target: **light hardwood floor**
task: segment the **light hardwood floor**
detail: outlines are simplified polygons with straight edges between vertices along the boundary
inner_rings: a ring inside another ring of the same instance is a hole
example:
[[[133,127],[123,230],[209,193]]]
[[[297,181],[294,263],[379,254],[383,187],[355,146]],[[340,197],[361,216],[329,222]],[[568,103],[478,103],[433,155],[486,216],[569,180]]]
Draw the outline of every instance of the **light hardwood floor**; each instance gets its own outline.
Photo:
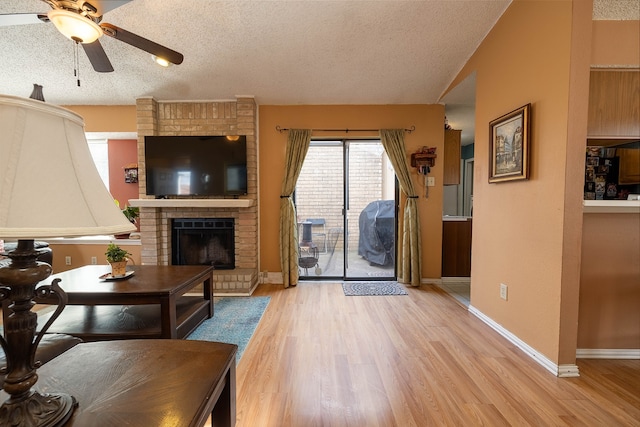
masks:
[[[560,379],[548,372],[479,320],[443,291],[431,285],[408,289],[409,296],[345,297],[339,283],[303,283],[285,290],[281,285],[260,285],[254,295],[269,295],[271,301],[238,366],[237,375],[237,427],[284,426],[487,426],[640,426],[640,360],[577,360],[582,377]]]

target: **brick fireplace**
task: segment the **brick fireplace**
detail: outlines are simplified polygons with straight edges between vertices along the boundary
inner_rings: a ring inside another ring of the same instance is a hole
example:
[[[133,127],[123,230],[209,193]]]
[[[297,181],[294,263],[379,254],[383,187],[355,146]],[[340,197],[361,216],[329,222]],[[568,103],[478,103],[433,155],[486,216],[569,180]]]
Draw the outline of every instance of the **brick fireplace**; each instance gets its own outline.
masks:
[[[158,101],[151,97],[137,98],[139,199],[131,203],[140,207],[141,259],[143,264],[172,265],[172,221],[176,219],[223,218],[232,220],[234,225],[234,236],[235,268],[214,270],[214,288],[216,293],[249,295],[258,283],[258,243],[257,188],[257,141],[256,104],[253,98],[238,97],[235,101],[188,102]],[[144,137],[151,135],[246,135],[248,161],[247,165],[248,195],[237,198],[179,198],[157,199],[146,195],[146,178],[144,156]]]

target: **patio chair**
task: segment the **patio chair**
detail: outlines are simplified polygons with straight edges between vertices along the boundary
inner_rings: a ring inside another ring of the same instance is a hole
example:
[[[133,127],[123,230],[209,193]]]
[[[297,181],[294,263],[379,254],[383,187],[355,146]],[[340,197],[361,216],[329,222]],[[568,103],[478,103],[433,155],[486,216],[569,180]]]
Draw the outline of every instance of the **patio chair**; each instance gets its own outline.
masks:
[[[317,271],[320,271],[318,262],[319,258],[319,252],[318,248],[315,244],[311,244],[311,245],[299,248],[299,255],[298,262],[300,268],[304,268],[305,272],[305,276],[308,276],[308,268],[316,267],[316,274],[322,274]]]

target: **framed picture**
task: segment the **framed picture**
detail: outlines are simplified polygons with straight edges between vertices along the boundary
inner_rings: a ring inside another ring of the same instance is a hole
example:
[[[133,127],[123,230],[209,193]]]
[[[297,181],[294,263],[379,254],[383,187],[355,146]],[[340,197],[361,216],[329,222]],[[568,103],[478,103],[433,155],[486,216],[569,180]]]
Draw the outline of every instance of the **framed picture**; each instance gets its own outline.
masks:
[[[589,166],[598,166],[599,164],[599,157],[587,157],[586,161],[586,165]]]
[[[125,169],[124,167],[125,175],[125,183],[137,183],[138,181],[138,168],[136,167],[126,167]]]
[[[529,178],[529,158],[530,116],[531,103],[513,111],[490,122],[489,157],[489,182],[494,183],[506,181],[525,180]]]

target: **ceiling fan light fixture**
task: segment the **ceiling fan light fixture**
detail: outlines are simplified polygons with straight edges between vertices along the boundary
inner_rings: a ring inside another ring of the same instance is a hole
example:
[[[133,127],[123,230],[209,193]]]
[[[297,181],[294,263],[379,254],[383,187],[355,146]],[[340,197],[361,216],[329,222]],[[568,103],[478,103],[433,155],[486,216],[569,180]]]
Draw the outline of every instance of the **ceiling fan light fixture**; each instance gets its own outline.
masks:
[[[92,43],[102,35],[103,31],[98,24],[90,19],[79,14],[71,11],[59,9],[54,9],[46,13],[49,19],[63,35],[72,40],[85,44]]]
[[[166,67],[168,67],[173,64],[172,63],[166,59],[159,57],[155,55],[152,55],[154,62],[161,66]]]

